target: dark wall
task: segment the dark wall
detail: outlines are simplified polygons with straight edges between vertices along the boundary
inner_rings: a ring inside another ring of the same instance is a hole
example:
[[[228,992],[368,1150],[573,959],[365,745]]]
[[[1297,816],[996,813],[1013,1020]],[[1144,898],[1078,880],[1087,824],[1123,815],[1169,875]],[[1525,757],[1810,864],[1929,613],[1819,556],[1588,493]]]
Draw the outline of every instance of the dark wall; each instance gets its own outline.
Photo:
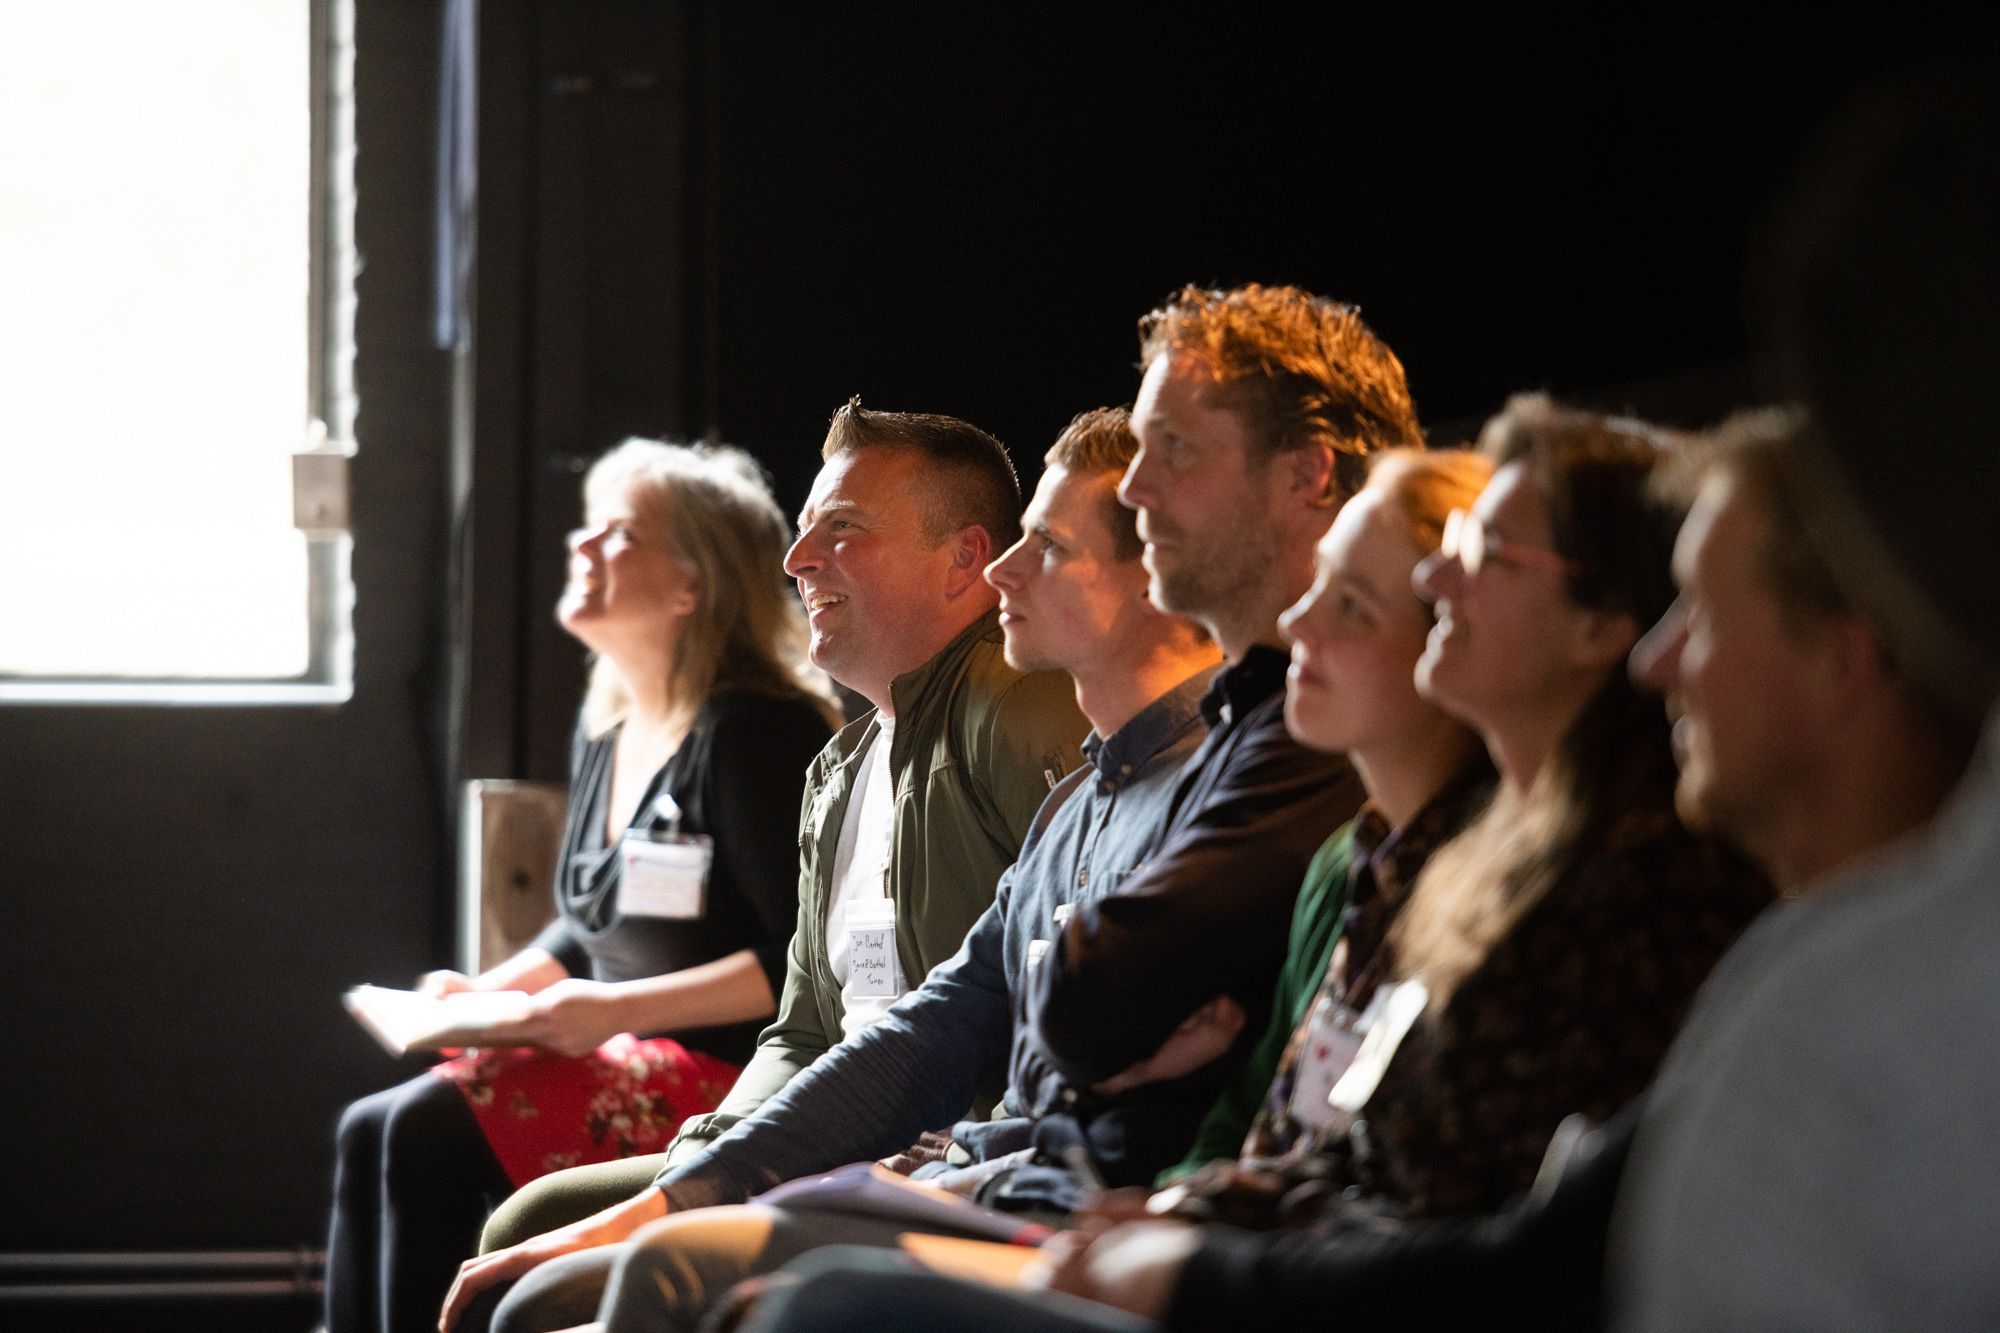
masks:
[[[724,7],[721,28],[720,423],[728,434],[767,451],[796,500],[828,413],[852,392],[879,406],[958,412],[998,432],[1028,465],[1073,411],[1133,393],[1134,319],[1179,283],[1294,282],[1356,303],[1405,360],[1420,405],[1434,421],[1486,414],[1516,388],[1580,390],[1685,371],[1738,356],[1740,262],[1752,219],[1805,131],[1865,70],[1950,24],[1895,11],[1733,9],[1726,20],[1703,20],[1684,7],[1591,5],[1520,17],[1513,7],[1042,5],[964,8],[870,4]]]
[[[529,500],[512,527],[523,576],[510,615],[523,662],[504,748],[486,726],[487,771],[561,777],[581,660],[547,615],[561,579],[560,533],[579,511],[576,480],[550,460],[588,458],[626,433],[718,434],[762,456],[788,509],[804,499],[828,414],[854,393],[873,406],[961,414],[1002,436],[1031,484],[1043,449],[1073,412],[1133,394],[1136,317],[1181,283],[1293,282],[1355,303],[1405,360],[1419,404],[1439,439],[1461,440],[1512,391],[1535,388],[1697,425],[1746,400],[1740,294],[1746,247],[1779,179],[1814,125],[1871,71],[1938,42],[1966,22],[1951,10],[1746,8],[1716,20],[1661,6],[1575,6],[1561,13],[1025,4],[992,9],[903,3],[669,6],[602,0],[593,5],[488,6],[535,17],[497,35],[528,50],[518,143],[488,144],[497,160],[544,163],[521,195],[536,302],[516,383],[564,402],[527,423],[520,447]],[[618,283],[655,286],[651,299],[607,304]],[[578,321],[587,305],[626,322]]]

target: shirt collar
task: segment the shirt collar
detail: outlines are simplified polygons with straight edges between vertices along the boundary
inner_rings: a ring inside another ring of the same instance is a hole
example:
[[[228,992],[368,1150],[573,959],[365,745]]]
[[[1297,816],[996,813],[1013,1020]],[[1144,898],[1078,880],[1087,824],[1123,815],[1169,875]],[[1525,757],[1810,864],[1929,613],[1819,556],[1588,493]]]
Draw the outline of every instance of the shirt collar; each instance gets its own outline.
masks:
[[[1484,806],[1493,789],[1494,771],[1483,752],[1442,788],[1401,829],[1392,829],[1372,803],[1365,805],[1355,820],[1353,867],[1357,873],[1365,870],[1374,882],[1375,891],[1393,904],[1404,900],[1433,851],[1465,828]]]
[[[1179,740],[1203,716],[1202,700],[1208,684],[1202,672],[1194,674],[1143,708],[1108,738],[1099,738],[1094,731],[1083,743],[1083,754],[1105,780],[1119,786],[1131,780],[1152,758]]]
[[[1282,649],[1257,643],[1247,651],[1241,661],[1227,665],[1215,674],[1200,704],[1202,714],[1211,727],[1232,722],[1273,694],[1283,690],[1290,656]]]
[[[896,717],[905,719],[929,704],[941,685],[953,684],[952,669],[983,639],[999,640],[999,612],[996,606],[988,609],[965,627],[931,658],[917,667],[895,678],[890,685]]]

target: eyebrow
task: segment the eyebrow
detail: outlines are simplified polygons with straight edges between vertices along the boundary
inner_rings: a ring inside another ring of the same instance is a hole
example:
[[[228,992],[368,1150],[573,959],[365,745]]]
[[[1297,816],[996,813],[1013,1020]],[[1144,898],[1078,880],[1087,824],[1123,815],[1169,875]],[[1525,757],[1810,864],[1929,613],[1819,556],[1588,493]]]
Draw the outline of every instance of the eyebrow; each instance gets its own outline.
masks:
[[[797,520],[798,528],[803,529],[810,526],[811,522],[834,512],[859,512],[861,508],[857,502],[847,499],[830,499],[816,508],[809,505],[801,510]]]
[[[1343,571],[1336,576],[1336,581],[1347,585],[1363,594],[1371,601],[1379,602],[1383,600],[1381,592],[1364,576]]]

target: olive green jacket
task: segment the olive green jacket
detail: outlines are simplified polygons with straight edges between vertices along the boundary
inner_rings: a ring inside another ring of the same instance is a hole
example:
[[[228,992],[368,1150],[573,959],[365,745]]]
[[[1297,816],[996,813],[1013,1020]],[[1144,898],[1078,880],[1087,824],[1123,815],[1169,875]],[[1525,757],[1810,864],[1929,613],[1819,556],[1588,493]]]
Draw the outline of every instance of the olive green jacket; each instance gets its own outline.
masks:
[[[1004,662],[996,612],[988,612],[922,666],[892,682],[896,718],[889,764],[895,790],[890,867],[902,976],[910,989],[957,951],[970,927],[992,902],[1000,875],[1015,859],[1043,798],[1080,759],[1080,744],[1091,728],[1078,709],[1068,674],[1050,671],[1023,674]],[[688,1120],[669,1151],[668,1165],[684,1163],[760,1105],[840,1039],[844,1008],[825,938],[836,851],[850,795],[879,725],[872,711],[836,733],[808,770],[800,824],[799,914],[776,1018],[718,1111]]]

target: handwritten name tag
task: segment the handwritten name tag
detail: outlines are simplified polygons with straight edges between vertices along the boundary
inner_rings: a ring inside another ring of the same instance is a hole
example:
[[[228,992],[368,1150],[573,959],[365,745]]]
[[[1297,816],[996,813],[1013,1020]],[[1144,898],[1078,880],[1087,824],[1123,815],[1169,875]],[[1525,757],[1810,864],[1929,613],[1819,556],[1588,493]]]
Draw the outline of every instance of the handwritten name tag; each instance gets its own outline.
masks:
[[[848,933],[849,992],[858,996],[883,997],[897,996],[901,991],[895,936],[896,926],[893,900],[885,898],[856,900],[847,904],[845,922]]]

